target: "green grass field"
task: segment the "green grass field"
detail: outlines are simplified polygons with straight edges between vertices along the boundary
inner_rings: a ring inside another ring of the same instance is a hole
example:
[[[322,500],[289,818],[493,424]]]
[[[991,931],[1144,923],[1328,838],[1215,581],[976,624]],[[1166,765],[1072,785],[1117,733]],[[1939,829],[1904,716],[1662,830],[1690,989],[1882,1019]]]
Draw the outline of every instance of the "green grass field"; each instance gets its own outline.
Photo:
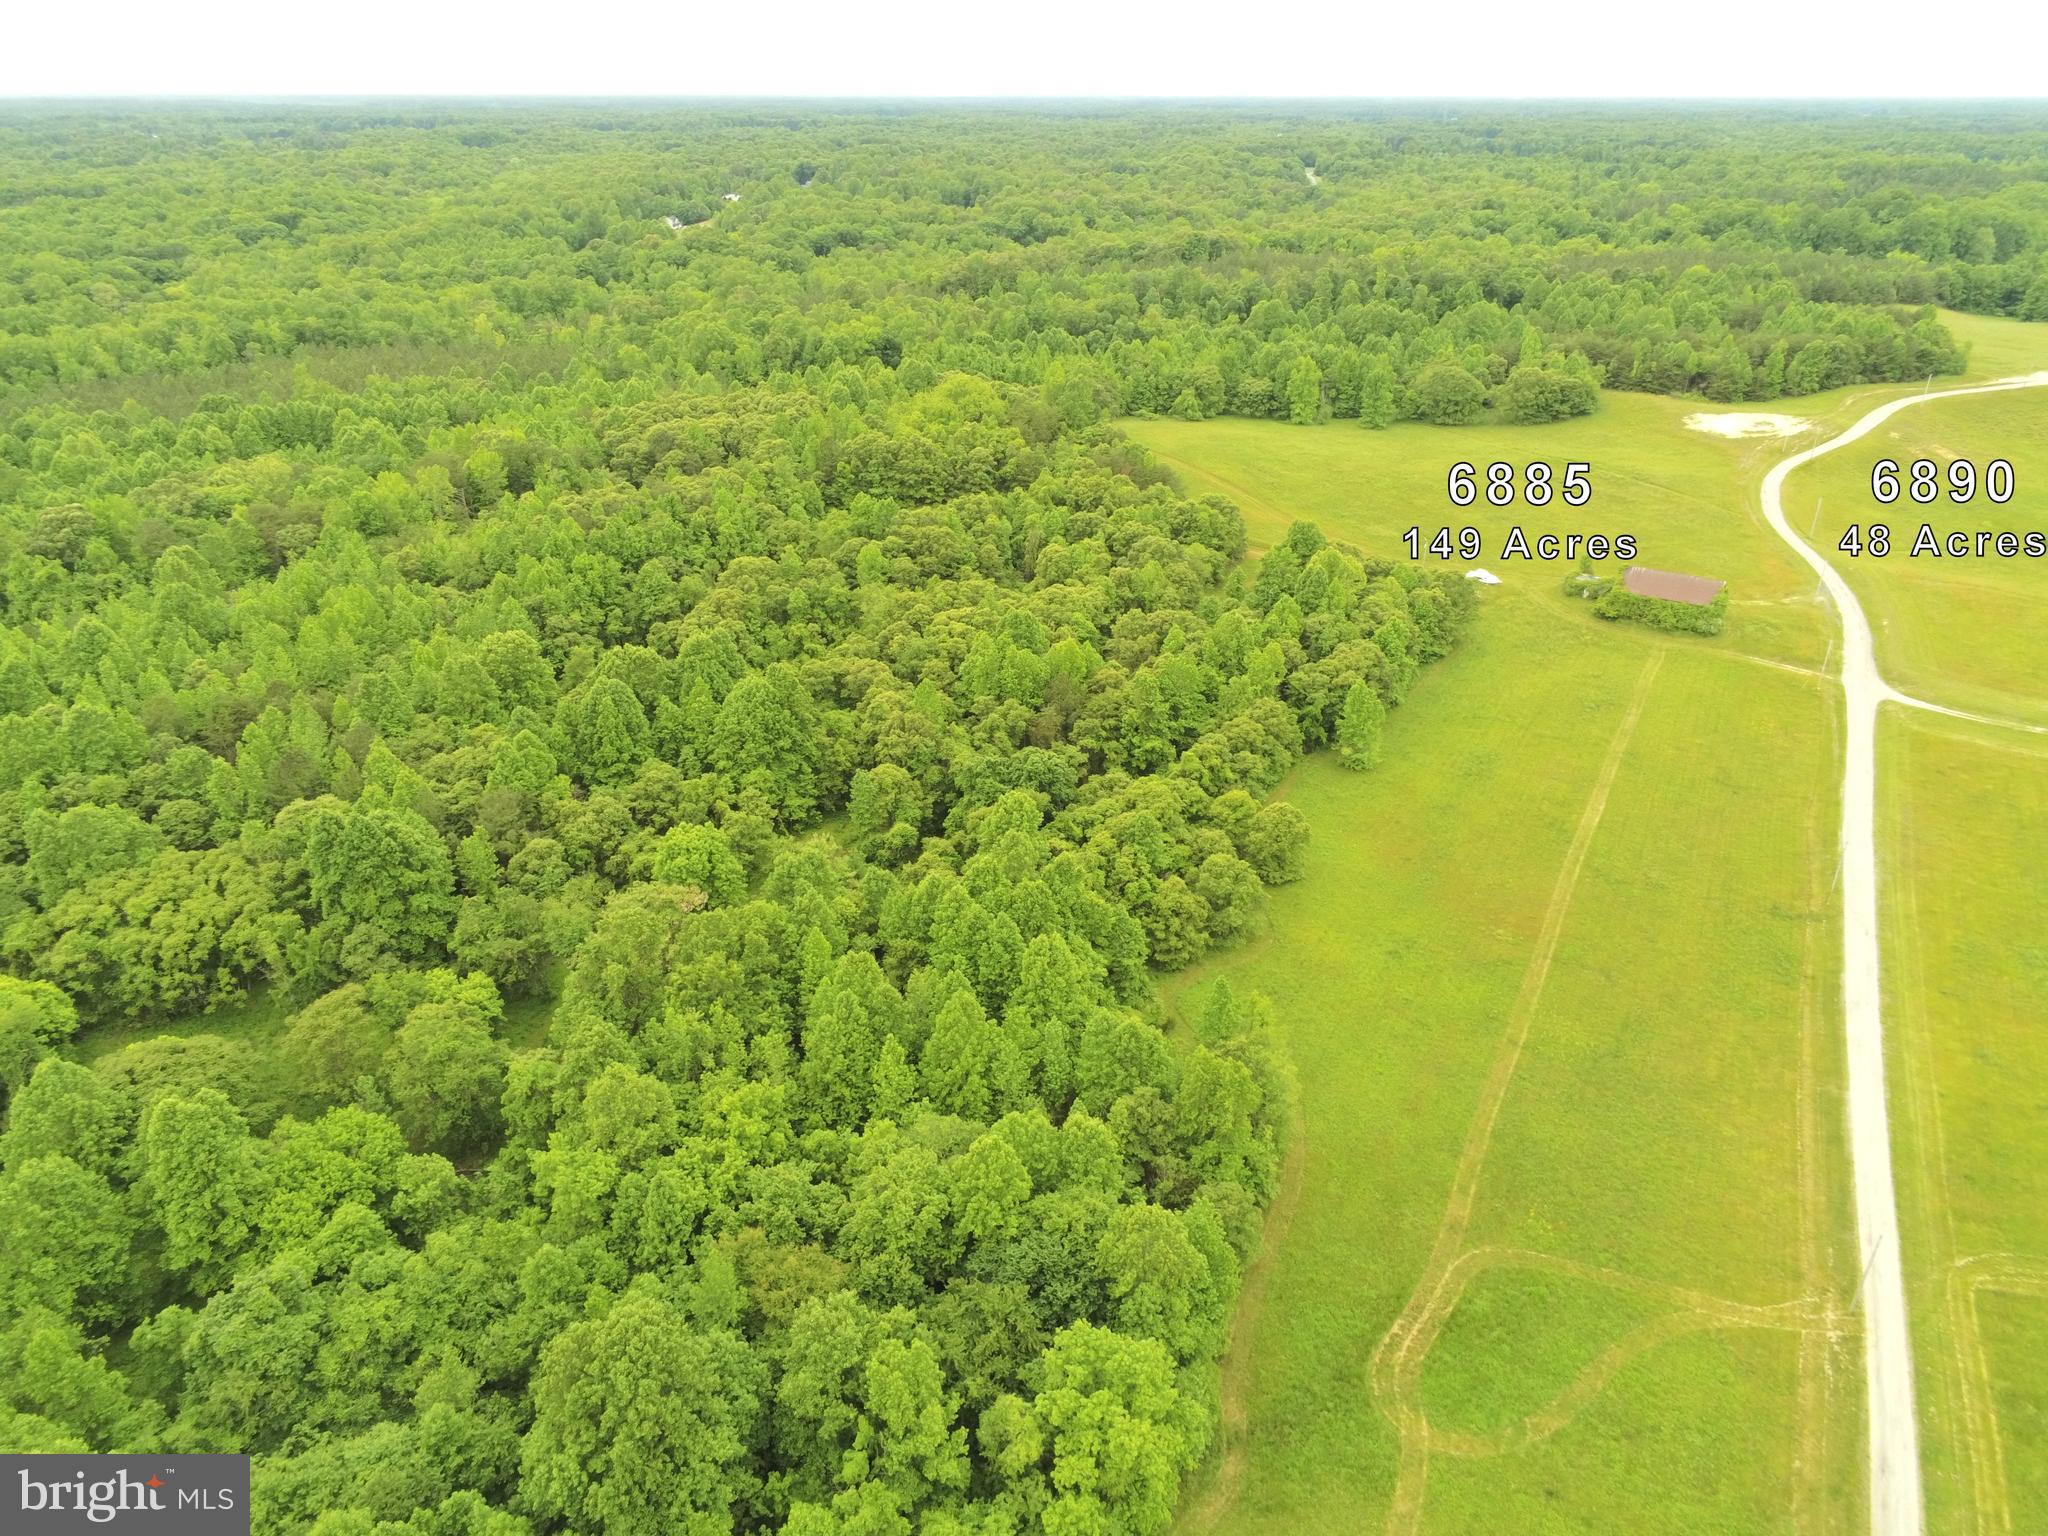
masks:
[[[1306,879],[1273,895],[1267,938],[1184,983],[1186,1007],[1217,974],[1273,997],[1287,1026],[1303,1088],[1302,1188],[1245,1311],[1233,1371],[1244,1430],[1190,1493],[1187,1531],[1730,1531],[1851,1529],[1862,1501],[1856,1337],[1834,1315],[1855,1278],[1837,1148],[1831,859],[1836,749],[1820,679],[1759,661],[1817,665],[1827,645],[1821,617],[1740,497],[1746,446],[1685,431],[1673,402],[1610,396],[1613,418],[1556,429],[1305,429],[1241,422],[1132,424],[1133,435],[1174,461],[1187,484],[1234,495],[1263,543],[1297,516],[1386,554],[1421,506],[1446,508],[1439,477],[1454,457],[1592,461],[1597,528],[1637,533],[1646,560],[1725,576],[1770,599],[1738,608],[1716,642],[1606,624],[1557,592],[1558,568],[1504,564],[1471,635],[1390,722],[1387,765],[1365,776],[1316,758],[1284,790],[1317,828]],[[1554,512],[1476,520],[1491,544],[1507,521],[1563,529]]]
[[[2048,911],[2048,739],[1893,711],[1881,741],[1881,830],[1884,835],[1890,1064],[1901,1213],[1913,1321],[1931,1533],[2030,1532],[2048,1529],[2048,1197],[2048,950],[2042,915]]]
[[[1312,428],[1240,421],[1128,424],[1190,487],[1231,496],[1261,546],[1300,516],[1373,552],[1400,558],[1407,527],[1474,524],[1498,575],[1471,637],[1390,722],[1387,765],[1365,777],[1313,759],[1284,791],[1316,828],[1307,878],[1273,895],[1267,937],[1181,984],[1185,1008],[1216,975],[1272,995],[1289,1030],[1303,1087],[1298,1191],[1278,1205],[1226,1369],[1226,1447],[1190,1490],[1182,1531],[1849,1531],[1865,1520],[1861,1338],[1849,1303],[1857,1274],[1840,1116],[1839,935],[1834,889],[1838,695],[1819,675],[1835,630],[1810,581],[1757,515],[1756,486],[1768,465],[1911,387],[1864,387],[1780,404],[1815,425],[1796,439],[1723,440],[1683,426],[1696,404],[1610,393],[1596,417],[1547,428]],[[2048,1397],[2031,1365],[2048,1357],[2048,1280],[2028,1271],[1975,1286],[1969,1335],[1990,1363],[1974,1377],[2003,1434],[1924,1367],[1932,1529],[1958,1529],[1959,1482],[1993,1444],[2015,1531],[2041,1527],[2048,1487]],[[1733,604],[1725,634],[1709,642],[1604,625],[1558,591],[1564,569],[1497,559],[1506,526],[1636,534],[1639,562],[1729,579]],[[1995,598],[1976,596],[1953,634],[1930,624],[1940,597],[1857,578],[1891,668],[1926,633],[1925,692],[1948,703],[2024,714],[2029,697],[1983,686],[2021,673],[2048,626],[2017,624],[1995,642]],[[1584,511],[1452,507],[1443,480],[1452,461],[1589,461],[1596,497]],[[1916,1166],[1903,1190],[1920,1350],[1954,1350],[1942,1276],[1977,1248],[1933,1243],[1951,1196]],[[2030,469],[1999,410],[2041,410],[2024,395],[1914,409],[1891,425]],[[1977,892],[2013,966],[2048,987],[2042,954],[2014,936],[2048,907],[2040,881],[1999,864]],[[2048,364],[2043,328],[1951,316],[1973,349],[1970,379],[2002,377]],[[2001,1241],[2048,1255],[2048,1160],[1997,1167],[2001,1138],[1985,1138],[1986,1178],[2020,1178],[2041,1199]],[[1970,956],[1946,950],[1894,990],[1894,1007],[1943,1017]],[[2011,1092],[2016,1061],[1978,1083],[2010,1133],[2040,1141],[2042,1097]],[[1957,839],[1928,858],[1960,871],[1972,862],[1958,830],[1894,801],[1891,835]],[[2003,785],[2032,808],[2007,850],[2040,849],[2048,783]],[[1941,1140],[1928,1110],[1893,1093],[1907,1148]],[[1861,445],[1806,472],[1869,478]],[[1993,1066],[1952,1039],[1949,1074]],[[2015,1017],[2046,1012],[2040,995],[2006,988]]]
[[[1271,544],[1295,518],[1311,517],[1330,534],[1390,558],[1406,558],[1405,531],[1419,526],[1424,544],[1437,528],[1474,526],[1483,540],[1481,557],[1455,565],[1484,565],[1515,587],[1541,587],[1547,597],[1571,574],[1572,565],[1501,558],[1509,527],[1520,526],[1532,540],[1541,533],[1595,532],[1636,537],[1640,564],[1728,579],[1734,608],[1722,645],[1815,668],[1824,658],[1829,632],[1825,611],[1813,600],[1811,575],[1770,533],[1744,483],[1760,476],[1772,448],[1689,430],[1681,423],[1698,405],[1659,397],[1610,393],[1597,416],[1544,427],[1485,424],[1455,429],[1406,423],[1377,433],[1340,420],[1315,429],[1232,418],[1200,423],[1157,420],[1129,424],[1129,430],[1195,490],[1225,494],[1242,508],[1254,546]],[[1592,501],[1583,509],[1566,508],[1555,496],[1547,507],[1454,506],[1446,482],[1453,463],[1527,463],[1541,460],[1558,473],[1572,460],[1591,463]]]
[[[1952,334],[1969,348],[1968,380],[1986,380],[2026,373],[2048,365],[2048,341],[2040,324],[1943,310],[1940,317]]]
[[[1787,485],[1786,510],[1845,573],[1871,617],[1881,667],[1896,686],[1924,698],[1973,711],[2048,722],[2048,624],[2041,616],[2048,599],[2048,559],[1909,555],[1915,531],[1925,522],[1938,534],[1979,529],[2048,532],[2048,390],[2028,390],[1928,403],[1902,413],[1857,443],[1800,470]],[[2010,502],[1997,506],[1980,488],[1968,504],[1953,503],[1945,489],[1933,503],[1917,505],[1905,494],[1890,508],[1877,503],[1871,490],[1871,466],[1885,458],[1905,468],[1921,457],[1933,461],[1943,476],[1956,458],[1975,464],[1981,482],[1984,466],[2001,457],[2014,465],[2016,490]],[[1880,522],[1890,529],[1891,552],[1882,559],[1866,554],[1852,559],[1837,547],[1851,523],[1867,538],[1871,524]]]

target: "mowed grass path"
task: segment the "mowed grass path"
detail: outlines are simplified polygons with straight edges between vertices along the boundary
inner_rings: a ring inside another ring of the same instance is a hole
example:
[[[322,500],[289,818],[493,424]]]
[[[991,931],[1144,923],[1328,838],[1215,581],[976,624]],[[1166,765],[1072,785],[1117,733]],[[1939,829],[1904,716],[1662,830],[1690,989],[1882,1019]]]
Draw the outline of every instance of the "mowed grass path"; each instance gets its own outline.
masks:
[[[1841,1185],[1838,1046],[1832,1027],[1834,716],[1819,678],[1752,658],[1818,664],[1826,631],[1735,496],[1747,447],[1677,431],[1671,402],[1626,400],[1604,448],[1531,428],[1371,434],[1354,427],[1134,423],[1133,435],[1176,460],[1188,486],[1233,495],[1263,543],[1298,515],[1383,553],[1422,507],[1445,509],[1440,475],[1454,457],[1590,458],[1611,514],[1573,524],[1638,533],[1647,559],[1730,576],[1774,599],[1742,610],[1718,643],[1605,625],[1555,590],[1563,569],[1506,563],[1469,638],[1390,720],[1387,764],[1368,776],[1312,759],[1284,791],[1316,827],[1306,879],[1273,894],[1268,937],[1186,981],[1183,1007],[1220,975],[1276,1000],[1302,1080],[1303,1186],[1234,1352],[1242,1425],[1188,1500],[1184,1531],[1675,1532],[1853,1529],[1861,1508],[1860,1371],[1845,1309],[1855,1270]],[[1572,526],[1552,510],[1511,514],[1531,530]]]
[[[1799,471],[1787,486],[1786,508],[1846,575],[1871,618],[1880,666],[1894,686],[1951,707],[2048,723],[2048,558],[1909,555],[1917,530],[1925,523],[1938,535],[1979,530],[2048,533],[2048,388],[1931,402],[1896,415],[1868,437]],[[1913,460],[1932,460],[1942,477],[1942,492],[1932,504],[1916,504],[1904,492],[1891,507],[1876,503],[1871,490],[1871,468],[1882,458],[1898,461],[1903,485]],[[1890,554],[1850,558],[1837,547],[1852,523],[1867,541],[1873,522],[1890,528]],[[2016,492],[2007,504],[1993,504],[1983,489],[1984,467],[2000,458],[2015,466]],[[1948,467],[1960,458],[1976,465],[1979,487],[1968,504],[1955,504],[1947,488]],[[2048,366],[2048,334],[2043,334],[2041,360]]]
[[[1890,1056],[1904,1254],[1914,1330],[1930,1532],[1937,1536],[2048,1531],[2048,1027],[2048,739],[1892,710],[1880,742],[1882,835]]]

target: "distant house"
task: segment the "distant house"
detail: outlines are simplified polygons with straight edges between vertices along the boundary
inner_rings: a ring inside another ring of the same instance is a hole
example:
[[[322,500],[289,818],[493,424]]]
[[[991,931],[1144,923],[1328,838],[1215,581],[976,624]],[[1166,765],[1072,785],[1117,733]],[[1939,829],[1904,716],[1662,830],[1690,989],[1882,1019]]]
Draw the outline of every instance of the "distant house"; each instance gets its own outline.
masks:
[[[723,201],[730,202],[737,202],[741,199],[741,195],[736,192],[728,192],[723,195]]]
[[[1624,586],[1629,593],[1638,596],[1705,607],[1713,604],[1726,586],[1725,581],[1631,565],[1625,573]]]
[[[1484,585],[1498,585],[1502,581],[1499,577],[1485,568],[1475,567],[1465,573],[1466,579],[1476,581]]]
[[[664,216],[666,225],[673,230],[680,230],[685,227],[684,221],[674,214]]]

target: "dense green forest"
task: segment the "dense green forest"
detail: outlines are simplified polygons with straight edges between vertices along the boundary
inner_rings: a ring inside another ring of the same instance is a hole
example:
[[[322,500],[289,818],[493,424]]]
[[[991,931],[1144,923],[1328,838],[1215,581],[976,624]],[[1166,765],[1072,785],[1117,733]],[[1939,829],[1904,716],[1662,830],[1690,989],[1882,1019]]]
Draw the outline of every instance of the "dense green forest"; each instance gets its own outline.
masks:
[[[1459,626],[1465,584],[1360,560],[1301,528],[1247,580],[1236,512],[1137,482],[1104,437],[1059,438],[1040,402],[958,374],[913,392],[874,363],[834,374],[828,397],[757,391],[611,402],[612,387],[381,388],[314,413],[455,417],[410,472],[367,474],[336,445],[188,460],[132,497],[43,508],[13,531],[15,564],[46,579],[10,591],[6,817],[10,979],[0,982],[0,1072],[10,1093],[0,1175],[0,1439],[15,1448],[151,1446],[255,1452],[260,1528],[350,1531],[420,1512],[414,1530],[873,1530],[1156,1529],[1209,1434],[1209,1364],[1273,1177],[1283,1084],[1257,1006],[1222,1005],[1179,1051],[1161,1033],[1147,978],[1241,932],[1302,854],[1300,816],[1264,798],[1306,745],[1355,731],[1363,695],[1391,703]],[[255,983],[297,1008],[277,1040],[141,1037],[80,1065],[72,1041],[228,1001]],[[544,1042],[514,1049],[507,1015],[532,992],[560,992]],[[276,407],[219,405],[206,432],[268,431]]]
[[[1187,496],[1115,431],[1117,413],[1543,419],[1595,409],[1599,386],[1749,398],[1955,369],[1961,358],[1929,305],[2048,317],[2048,134],[2024,118],[1547,112],[1294,113],[137,106],[0,111],[0,1446],[251,1452],[259,1531],[1105,1535],[1157,1532],[1213,1434],[1222,1330],[1277,1175],[1289,1080],[1261,1000],[1230,997],[1171,1028],[1152,980],[1257,927],[1264,888],[1298,872],[1308,828],[1273,791],[1309,749],[1370,767],[1387,713],[1468,621],[1468,584],[1330,545],[1309,525],[1254,553],[1233,506]]]
[[[335,356],[379,348],[395,370],[492,355],[531,372],[576,356],[610,372],[753,384],[845,361],[904,358],[1043,389],[1075,423],[1105,410],[1459,420],[1485,403],[1530,420],[1590,408],[1593,385],[1746,400],[1954,370],[1956,349],[1927,306],[2048,319],[2048,127],[2026,108],[1676,111],[1449,108],[1404,114],[968,111],[670,110],[620,105],[588,108],[0,109],[0,384],[32,400],[190,409],[206,391],[75,387],[169,372],[277,388],[288,375],[246,365],[309,353],[353,383],[361,367]]]

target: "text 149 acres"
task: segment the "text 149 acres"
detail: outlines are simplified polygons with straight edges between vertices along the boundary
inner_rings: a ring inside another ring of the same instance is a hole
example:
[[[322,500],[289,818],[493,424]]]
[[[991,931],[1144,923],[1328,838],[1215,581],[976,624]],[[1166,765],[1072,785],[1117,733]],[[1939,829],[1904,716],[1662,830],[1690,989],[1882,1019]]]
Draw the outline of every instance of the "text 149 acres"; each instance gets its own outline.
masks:
[[[1517,525],[1510,527],[1493,552],[1492,559],[1544,561],[1617,558],[1632,560],[1637,556],[1637,541],[1632,534],[1545,533],[1531,536]],[[1467,526],[1457,529],[1441,527],[1431,532],[1413,526],[1403,535],[1409,559],[1419,561],[1427,554],[1442,559],[1476,560],[1486,554],[1485,542],[1479,529]]]

